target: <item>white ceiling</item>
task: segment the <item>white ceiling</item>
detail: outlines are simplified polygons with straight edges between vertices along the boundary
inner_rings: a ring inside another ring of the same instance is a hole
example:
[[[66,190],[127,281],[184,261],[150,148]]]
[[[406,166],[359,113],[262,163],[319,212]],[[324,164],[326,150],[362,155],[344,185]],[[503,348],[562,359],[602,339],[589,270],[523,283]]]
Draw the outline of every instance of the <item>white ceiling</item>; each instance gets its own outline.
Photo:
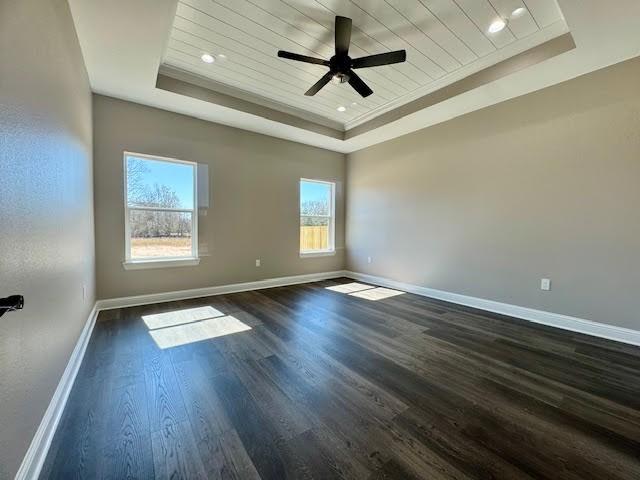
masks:
[[[281,123],[261,116],[156,88],[156,78],[169,41],[177,7],[177,0],[112,0],[105,2],[90,0],[68,0],[70,5],[93,91],[103,94],[188,115],[206,120],[336,151],[347,153],[439,123],[463,114],[513,98],[640,55],[640,31],[637,20],[640,16],[640,2],[636,0],[557,0],[576,44],[575,49],[388,123],[346,140],[342,140]],[[542,4],[542,0],[526,0],[530,11],[535,12],[534,5]],[[413,25],[418,24],[417,16],[411,15]],[[362,25],[353,15],[356,26]],[[403,4],[410,0],[396,0]],[[430,2],[419,0],[424,5]]]
[[[163,61],[164,64],[270,100],[273,108],[284,106],[315,114],[350,128],[387,111],[566,32],[567,28],[556,0],[179,0]],[[401,49],[407,50],[407,61],[402,64],[358,70],[358,74],[375,90],[373,95],[363,99],[348,85],[329,84],[314,97],[305,97],[303,93],[327,71],[326,67],[277,58],[276,53],[280,49],[326,59],[334,55],[334,19],[337,14],[354,19],[350,56],[357,57]],[[489,25],[498,18],[509,19],[506,29],[494,34],[488,32]],[[199,59],[204,52],[216,56],[214,64],[206,64]],[[511,19],[511,13],[518,7],[527,8],[524,14]],[[338,106],[347,107],[345,112],[336,111]],[[225,54],[224,60],[217,54]]]

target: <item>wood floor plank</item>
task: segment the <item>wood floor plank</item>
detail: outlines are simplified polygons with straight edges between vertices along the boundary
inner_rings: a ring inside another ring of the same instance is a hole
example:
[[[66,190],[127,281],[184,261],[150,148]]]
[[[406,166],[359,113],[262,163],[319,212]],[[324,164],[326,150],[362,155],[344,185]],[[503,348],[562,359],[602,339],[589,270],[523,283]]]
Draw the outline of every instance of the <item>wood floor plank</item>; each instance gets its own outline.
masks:
[[[205,364],[204,368],[198,363],[197,358],[173,363],[189,417],[191,426],[199,451],[201,460],[209,479],[229,479],[260,478],[254,466],[225,411],[222,403],[210,380],[210,371]]]
[[[199,442],[217,437],[234,428],[224,410],[220,399],[204,369],[194,361],[186,361],[174,364],[183,400],[191,423]]]
[[[348,294],[353,280],[343,278],[301,285],[101,311],[40,478],[87,478],[336,479],[470,479],[637,480],[640,473],[640,348],[604,340],[406,293],[378,300]],[[231,317],[244,325],[242,331],[218,336],[225,323],[216,324],[212,338],[200,334],[195,342],[189,335],[197,322]],[[176,343],[158,341],[161,332]]]
[[[311,422],[286,396],[267,376],[258,366],[256,362],[251,360],[242,360],[232,359],[233,370],[243,383],[264,415],[269,418],[271,424],[281,438],[288,440],[312,428]]]
[[[172,363],[167,355],[155,355],[145,360],[145,373],[147,396],[147,403],[149,415],[150,428],[153,433],[162,430],[167,425],[175,425],[187,419],[186,411],[175,375]]]
[[[110,440],[104,444],[106,461],[104,478],[120,479],[124,478],[155,479],[149,423],[146,405],[146,388],[144,383],[135,383],[122,386],[111,392],[110,397],[116,402],[108,412],[108,425],[106,437]]]
[[[93,365],[76,379],[64,412],[51,445],[40,478],[62,479],[73,478],[90,478],[102,475],[105,461],[103,450],[106,443],[110,441],[106,435],[106,422],[111,406],[110,383],[112,371],[112,364],[94,374]],[[96,356],[100,356],[102,352],[99,348],[92,351]]]
[[[235,374],[230,372],[220,374],[212,379],[213,384],[221,399],[223,406],[255,467],[262,479],[283,479],[288,478],[288,470],[278,445],[279,438],[270,422],[261,414],[260,410],[247,390]]]
[[[455,469],[444,464],[438,456],[414,445],[409,448],[393,434],[386,431],[384,424],[368,416],[358,403],[338,396],[333,391],[309,384],[277,357],[273,356],[260,362],[276,382],[295,402],[304,406],[307,411],[315,413],[317,423],[323,425],[343,442],[354,461],[366,465],[373,470],[377,469],[384,463],[393,458],[393,453],[387,446],[392,444],[395,451],[402,451],[403,457],[412,459],[427,478],[448,478],[441,475],[444,470],[453,473]]]
[[[152,433],[153,456],[155,475],[156,479],[207,479],[207,474],[201,460],[189,422],[185,421],[179,422],[172,418],[166,418],[162,428]]]

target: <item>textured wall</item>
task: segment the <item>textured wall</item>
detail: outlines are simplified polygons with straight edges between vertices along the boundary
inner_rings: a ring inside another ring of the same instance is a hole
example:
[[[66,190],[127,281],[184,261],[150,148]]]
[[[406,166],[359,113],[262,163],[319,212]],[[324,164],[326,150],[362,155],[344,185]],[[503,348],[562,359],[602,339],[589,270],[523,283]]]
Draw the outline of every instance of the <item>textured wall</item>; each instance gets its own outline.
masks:
[[[349,269],[423,286],[570,315],[640,330],[637,298],[640,287],[640,97],[640,60],[636,59],[352,154],[347,158],[347,240]],[[544,293],[539,287],[541,278],[552,278],[552,290]]]
[[[68,6],[65,0],[1,0],[0,5],[0,202],[0,296],[22,293],[26,301],[24,311],[4,315],[0,320],[0,479],[13,478],[48,405],[94,302],[94,267],[91,98],[87,77]],[[83,285],[87,293],[83,300]]]
[[[343,191],[344,155],[207,122],[177,114],[94,94],[94,130],[95,206],[98,298],[107,298],[205,287],[284,276],[342,269],[344,265]],[[123,158],[124,150],[209,164],[211,206],[206,216],[199,216],[199,240],[201,252],[205,246],[209,255],[203,255],[199,266],[128,271],[123,269],[124,250]],[[317,258],[299,258],[299,181],[301,177],[336,181],[336,256]],[[256,258],[261,258],[262,267],[255,267]]]

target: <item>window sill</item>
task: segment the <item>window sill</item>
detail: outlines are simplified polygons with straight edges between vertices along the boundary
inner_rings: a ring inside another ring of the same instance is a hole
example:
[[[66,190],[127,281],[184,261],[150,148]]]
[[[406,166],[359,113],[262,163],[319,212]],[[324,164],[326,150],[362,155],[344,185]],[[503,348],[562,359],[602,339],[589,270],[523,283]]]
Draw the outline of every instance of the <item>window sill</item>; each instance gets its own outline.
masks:
[[[179,259],[146,260],[130,260],[122,263],[124,269],[127,270],[150,269],[178,267],[195,266],[200,263],[200,258],[181,258]]]
[[[331,250],[329,251],[318,251],[304,252],[300,252],[300,257],[303,258],[322,257],[329,256],[333,256],[336,254],[335,250]]]

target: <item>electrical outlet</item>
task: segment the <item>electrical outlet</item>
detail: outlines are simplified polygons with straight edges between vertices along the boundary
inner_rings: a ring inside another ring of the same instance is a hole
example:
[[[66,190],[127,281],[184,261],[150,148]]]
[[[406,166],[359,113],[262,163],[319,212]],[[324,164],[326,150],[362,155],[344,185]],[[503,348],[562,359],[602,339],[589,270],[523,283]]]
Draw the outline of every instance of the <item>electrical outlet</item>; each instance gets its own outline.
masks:
[[[255,261],[255,265],[256,267],[260,267],[261,265],[261,261],[260,259],[256,259]]]
[[[549,279],[543,278],[542,280],[541,278],[541,282],[540,286],[541,290],[547,291],[551,290],[551,280]]]
[[[368,256],[367,259],[367,263],[371,264],[372,262],[372,257]]]

